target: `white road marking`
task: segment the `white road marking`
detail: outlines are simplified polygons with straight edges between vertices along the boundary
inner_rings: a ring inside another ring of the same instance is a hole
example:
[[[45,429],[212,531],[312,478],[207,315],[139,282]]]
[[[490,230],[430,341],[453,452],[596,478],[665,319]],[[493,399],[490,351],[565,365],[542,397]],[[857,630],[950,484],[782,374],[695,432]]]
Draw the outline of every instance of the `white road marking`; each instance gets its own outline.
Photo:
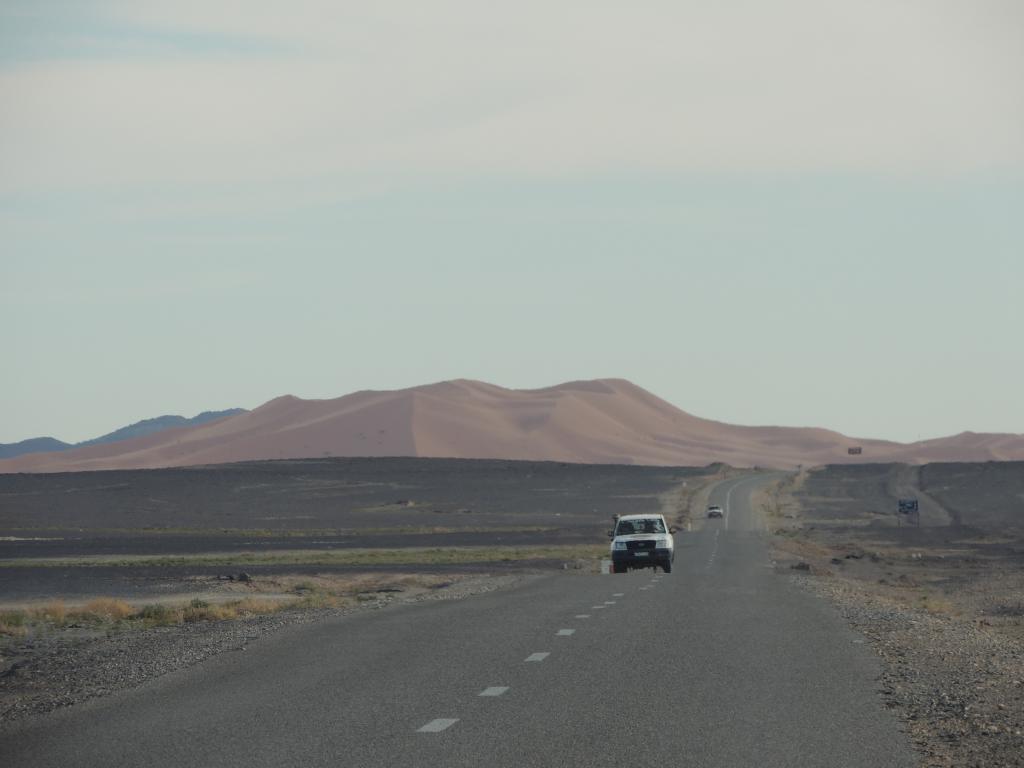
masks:
[[[624,593],[615,593],[614,592],[613,597],[623,597],[624,595]]]
[[[605,605],[612,605],[616,604],[616,601],[605,601]]]
[[[595,610],[602,609],[606,608],[608,606],[602,605],[594,605],[596,606],[592,606],[591,610]]]
[[[548,652],[537,652],[539,653],[534,653],[525,659],[525,662],[541,662],[547,658],[551,654]]]
[[[575,629],[561,629],[555,634],[558,636],[569,636],[575,633]]]
[[[709,557],[707,568],[710,569],[714,562],[715,557],[717,553],[719,541],[719,536],[721,529],[716,529],[715,534],[712,551]]]
[[[445,730],[458,721],[458,719],[439,718],[429,722],[417,730],[417,732],[426,733],[437,733]]]
[[[578,614],[574,616],[576,617],[574,618],[581,619],[586,619],[590,618],[590,614]]]
[[[482,697],[496,697],[502,695],[510,689],[506,686],[494,686],[487,688],[478,695]]]

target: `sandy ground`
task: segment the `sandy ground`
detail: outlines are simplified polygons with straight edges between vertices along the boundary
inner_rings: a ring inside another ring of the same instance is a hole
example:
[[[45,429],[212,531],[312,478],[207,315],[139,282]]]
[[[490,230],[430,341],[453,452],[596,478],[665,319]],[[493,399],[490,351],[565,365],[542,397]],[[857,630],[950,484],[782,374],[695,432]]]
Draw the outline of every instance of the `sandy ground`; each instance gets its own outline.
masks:
[[[999,464],[936,464],[914,469],[901,465],[834,466],[794,475],[762,499],[775,532],[778,570],[794,574],[807,588],[832,600],[882,657],[886,671],[879,688],[890,706],[900,714],[923,756],[921,766],[1024,766],[1024,463]],[[920,522],[897,514],[897,498],[912,496],[922,500]]]

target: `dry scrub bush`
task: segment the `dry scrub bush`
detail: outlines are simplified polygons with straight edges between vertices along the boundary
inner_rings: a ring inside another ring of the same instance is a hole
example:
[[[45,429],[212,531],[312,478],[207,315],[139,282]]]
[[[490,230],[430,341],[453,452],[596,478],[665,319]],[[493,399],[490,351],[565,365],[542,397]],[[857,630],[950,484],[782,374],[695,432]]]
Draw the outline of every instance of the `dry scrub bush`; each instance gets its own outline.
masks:
[[[145,606],[137,613],[132,617],[144,621],[147,625],[154,626],[160,626],[180,623],[181,619],[181,610],[162,604],[151,604]]]
[[[246,598],[219,604],[211,604],[197,597],[186,605],[148,604],[137,610],[126,602],[115,598],[96,598],[80,609],[67,610],[62,601],[54,601],[44,606],[30,610],[0,612],[0,636],[22,637],[27,634],[29,625],[47,622],[63,626],[71,619],[91,622],[114,621],[127,621],[146,627],[168,626],[203,621],[215,621],[235,619],[240,617],[273,613],[294,603],[256,598]],[[337,605],[338,601],[333,595],[316,593],[294,604],[306,607],[324,607]]]
[[[275,612],[283,608],[285,604],[277,601],[254,598],[245,598],[236,603],[230,604],[237,614],[266,614]]]
[[[60,624],[64,622],[67,614],[67,611],[63,600],[54,600],[39,608],[33,610],[34,617],[41,620],[51,621],[56,624]]]
[[[180,609],[181,621],[188,623],[209,620],[221,620],[229,618],[233,618],[237,615],[232,609],[224,605],[208,605],[210,604],[196,605],[193,604]]]
[[[0,612],[0,635],[4,635],[14,637],[23,637],[27,632],[26,624],[27,616],[23,611],[10,611],[6,612]]]
[[[148,605],[136,615],[152,626],[210,621],[218,621],[238,618],[242,616],[272,613],[281,609],[286,604],[275,601],[256,598],[250,598],[219,604],[211,604],[196,597],[188,605],[176,607],[161,605]]]
[[[27,629],[25,626],[16,624],[12,625],[0,620],[0,636],[17,637],[24,637],[27,633]]]
[[[321,592],[313,592],[304,595],[301,599],[295,602],[294,605],[301,608],[318,608],[337,607],[341,602],[338,597],[332,594]]]
[[[84,618],[94,618],[114,620],[121,620],[126,619],[136,613],[135,609],[125,601],[113,598],[98,598],[87,603],[82,610],[73,612]]]

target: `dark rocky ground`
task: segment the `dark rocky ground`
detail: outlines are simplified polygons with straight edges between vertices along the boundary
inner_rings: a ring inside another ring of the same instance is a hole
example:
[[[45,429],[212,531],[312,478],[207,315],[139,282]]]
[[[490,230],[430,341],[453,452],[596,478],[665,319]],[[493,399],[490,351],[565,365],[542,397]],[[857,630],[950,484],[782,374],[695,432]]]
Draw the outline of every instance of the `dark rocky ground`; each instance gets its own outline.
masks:
[[[949,463],[925,465],[921,470],[921,488],[947,508],[957,524],[974,527],[984,531],[999,532],[1017,537],[1024,536],[1024,462],[987,462],[983,463]]]
[[[516,526],[601,527],[612,514],[630,512],[681,480],[705,473],[704,469],[485,460],[377,458],[272,461],[177,469],[0,475],[0,534],[52,536],[61,533],[102,532],[104,536],[181,531],[255,530],[282,533],[289,532],[443,526],[457,528]],[[163,548],[155,534],[154,552]]]
[[[922,755],[922,767],[1024,766],[1024,462],[973,464],[934,464],[911,470],[899,465],[830,466],[789,479],[767,503],[775,529],[779,569],[794,573],[810,589],[834,601],[852,625],[864,634],[886,664],[879,691],[905,722]],[[929,510],[920,523],[896,514],[897,498],[909,495],[928,499]]]
[[[181,565],[31,566],[29,559],[108,556],[111,560],[143,556],[254,552],[329,551],[372,548],[601,545],[612,515],[662,509],[660,497],[689,479],[696,482],[708,469],[474,460],[379,458],[272,461],[180,469],[0,475],[0,567],[0,601],[100,595],[125,596],[155,594],[185,587],[194,576],[214,578],[225,571],[214,563]],[[322,571],[324,566],[247,566],[254,573]],[[367,567],[331,566],[330,571],[349,572]],[[480,566],[460,565],[462,571],[483,570]],[[530,567],[559,565],[542,561]]]

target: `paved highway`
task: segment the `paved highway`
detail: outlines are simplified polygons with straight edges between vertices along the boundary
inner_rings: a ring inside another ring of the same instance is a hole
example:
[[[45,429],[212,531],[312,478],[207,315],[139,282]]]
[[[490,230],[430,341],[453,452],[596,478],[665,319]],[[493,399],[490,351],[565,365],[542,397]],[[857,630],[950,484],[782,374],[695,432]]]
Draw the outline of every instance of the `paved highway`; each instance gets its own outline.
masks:
[[[292,628],[133,690],[98,700],[23,725],[0,736],[0,757],[10,766],[403,766],[602,766],[901,767],[915,764],[908,742],[876,693],[877,665],[871,652],[824,603],[772,572],[760,523],[748,496],[764,477],[747,477],[720,483],[710,499],[726,508],[726,516],[677,535],[676,567],[671,574],[645,572],[603,576],[560,574],[535,579],[521,588],[459,601],[401,606]]]

